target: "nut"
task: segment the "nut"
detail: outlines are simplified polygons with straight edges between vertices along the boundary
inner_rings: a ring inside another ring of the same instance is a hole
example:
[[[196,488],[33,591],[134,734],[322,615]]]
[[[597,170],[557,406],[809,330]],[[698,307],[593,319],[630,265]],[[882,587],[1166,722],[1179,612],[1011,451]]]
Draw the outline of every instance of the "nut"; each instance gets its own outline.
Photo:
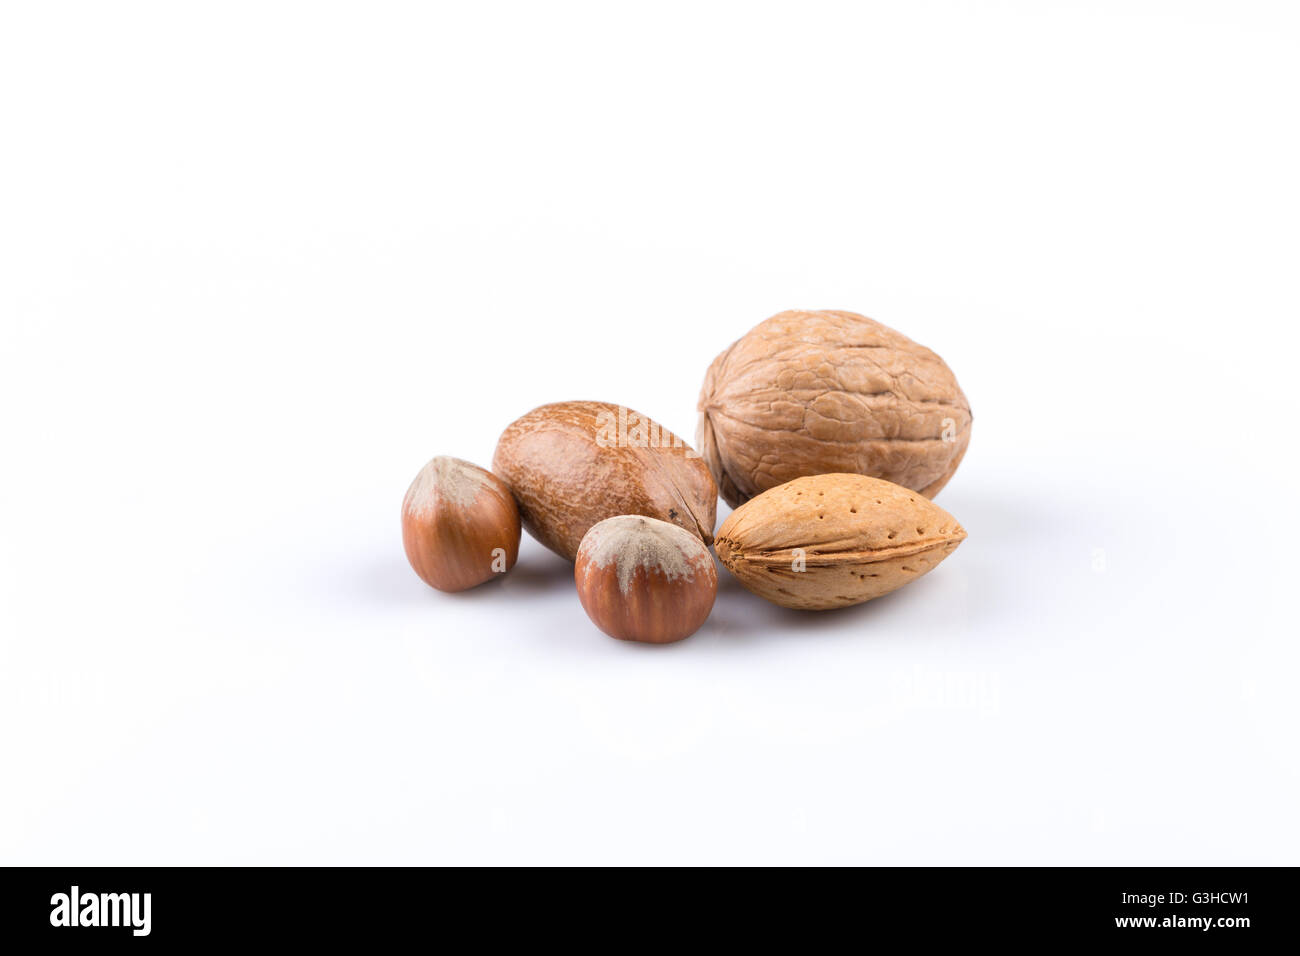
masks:
[[[608,635],[624,640],[666,644],[692,635],[706,621],[716,597],[717,579],[713,558],[699,537],[669,522],[635,515],[622,515],[599,521],[583,536],[575,561],[575,580],[580,601],[591,620]]]
[[[962,542],[967,534],[951,515],[918,493],[883,480],[855,474],[826,474],[797,479],[758,495],[732,513],[719,528],[715,547],[720,561],[749,590],[781,606],[798,609],[828,609],[861,603],[893,591],[931,570]]]
[[[419,472],[407,492],[402,507],[403,542],[410,565],[425,582],[439,590],[453,592],[471,588],[509,570],[516,562],[521,532],[518,510],[507,485],[497,476],[469,462],[442,455],[433,459]]]
[[[543,405],[510,424],[501,436],[493,460],[493,470],[504,479],[516,497],[524,527],[544,545],[572,562],[584,535],[597,522],[616,515],[637,514],[668,521],[711,543],[715,518],[717,491],[707,466],[682,440],[646,417],[622,407],[600,402],[577,401]]]
[[[885,479],[932,498],[952,476],[967,449],[972,421],[969,405],[953,374],[937,354],[867,317],[844,311],[787,311],[765,320],[716,358],[708,370],[698,403],[700,415],[696,440],[724,499],[734,507],[760,493],[797,477],[827,473],[857,473]]]

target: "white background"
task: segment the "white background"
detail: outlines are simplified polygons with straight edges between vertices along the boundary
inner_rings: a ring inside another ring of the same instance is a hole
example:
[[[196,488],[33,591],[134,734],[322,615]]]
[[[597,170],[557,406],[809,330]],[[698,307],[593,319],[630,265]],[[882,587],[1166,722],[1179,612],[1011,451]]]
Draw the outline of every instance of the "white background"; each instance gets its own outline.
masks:
[[[1299,23],[1286,3],[658,4],[6,4],[0,24],[0,862],[48,864],[301,863],[892,863],[1207,864],[1300,862],[1295,533]],[[692,438],[698,387],[713,356],[767,315],[792,307],[860,310],[937,350],[956,371],[976,414],[970,455],[939,499],[971,536],[937,571],[893,596],[842,613],[789,613],[746,593],[725,572],[713,617],[694,638],[665,648],[624,645],[597,633],[576,602],[569,567],[528,539],[509,577],[460,596],[434,593],[410,572],[400,546],[398,508],[410,478],[435,453],[489,463],[500,429],[536,404],[581,397],[627,404]]]

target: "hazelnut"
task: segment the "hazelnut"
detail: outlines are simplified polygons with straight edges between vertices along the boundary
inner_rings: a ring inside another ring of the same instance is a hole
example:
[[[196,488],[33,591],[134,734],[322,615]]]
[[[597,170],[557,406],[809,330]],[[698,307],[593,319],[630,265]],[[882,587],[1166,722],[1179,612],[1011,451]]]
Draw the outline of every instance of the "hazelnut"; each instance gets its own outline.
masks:
[[[717,592],[717,576],[712,554],[698,536],[669,522],[637,515],[611,516],[593,525],[581,540],[575,562],[575,580],[581,604],[591,619],[604,633],[622,640],[663,643],[680,640],[694,633],[707,620]]]
[[[456,458],[440,456],[430,461],[417,475],[406,494],[402,509],[402,530],[406,554],[413,569],[427,583],[436,589],[452,592],[469,589],[511,569],[517,558],[521,529],[517,506],[507,485],[492,473],[471,463]]]

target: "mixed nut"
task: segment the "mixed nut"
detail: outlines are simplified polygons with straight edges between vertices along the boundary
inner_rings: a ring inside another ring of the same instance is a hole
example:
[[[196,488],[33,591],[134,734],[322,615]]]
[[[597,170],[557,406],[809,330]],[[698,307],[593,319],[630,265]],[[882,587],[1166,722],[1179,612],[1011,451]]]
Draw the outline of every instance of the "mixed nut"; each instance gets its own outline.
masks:
[[[540,542],[573,563],[580,603],[599,629],[618,639],[656,643],[677,641],[695,632],[710,614],[718,588],[711,543],[720,562],[750,591],[784,607],[814,610],[851,606],[890,592],[936,567],[967,535],[957,520],[929,500],[949,481],[966,452],[972,419],[969,404],[947,365],[933,352],[865,316],[839,311],[787,311],[761,323],[717,357],[708,370],[699,400],[698,452],[648,417],[614,404],[578,401],[542,405],[507,426],[498,443],[491,472],[455,458],[436,457],[415,477],[402,506],[403,538],[408,559],[423,581],[443,591],[465,590],[511,569],[517,557],[521,526]],[[736,509],[713,534],[718,493]]]

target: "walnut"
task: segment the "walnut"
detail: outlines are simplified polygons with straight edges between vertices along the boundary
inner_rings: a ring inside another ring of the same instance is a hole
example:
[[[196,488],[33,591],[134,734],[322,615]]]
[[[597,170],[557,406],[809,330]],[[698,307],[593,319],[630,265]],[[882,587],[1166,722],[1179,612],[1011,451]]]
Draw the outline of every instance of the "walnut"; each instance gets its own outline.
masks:
[[[972,418],[969,405],[951,370],[938,355],[872,319],[845,311],[786,311],[764,321],[718,356],[709,368],[698,403],[700,414],[696,443],[716,481],[721,495],[733,508],[771,488],[799,477],[831,473],[855,473],[880,478],[932,497],[949,481],[967,449]]]

